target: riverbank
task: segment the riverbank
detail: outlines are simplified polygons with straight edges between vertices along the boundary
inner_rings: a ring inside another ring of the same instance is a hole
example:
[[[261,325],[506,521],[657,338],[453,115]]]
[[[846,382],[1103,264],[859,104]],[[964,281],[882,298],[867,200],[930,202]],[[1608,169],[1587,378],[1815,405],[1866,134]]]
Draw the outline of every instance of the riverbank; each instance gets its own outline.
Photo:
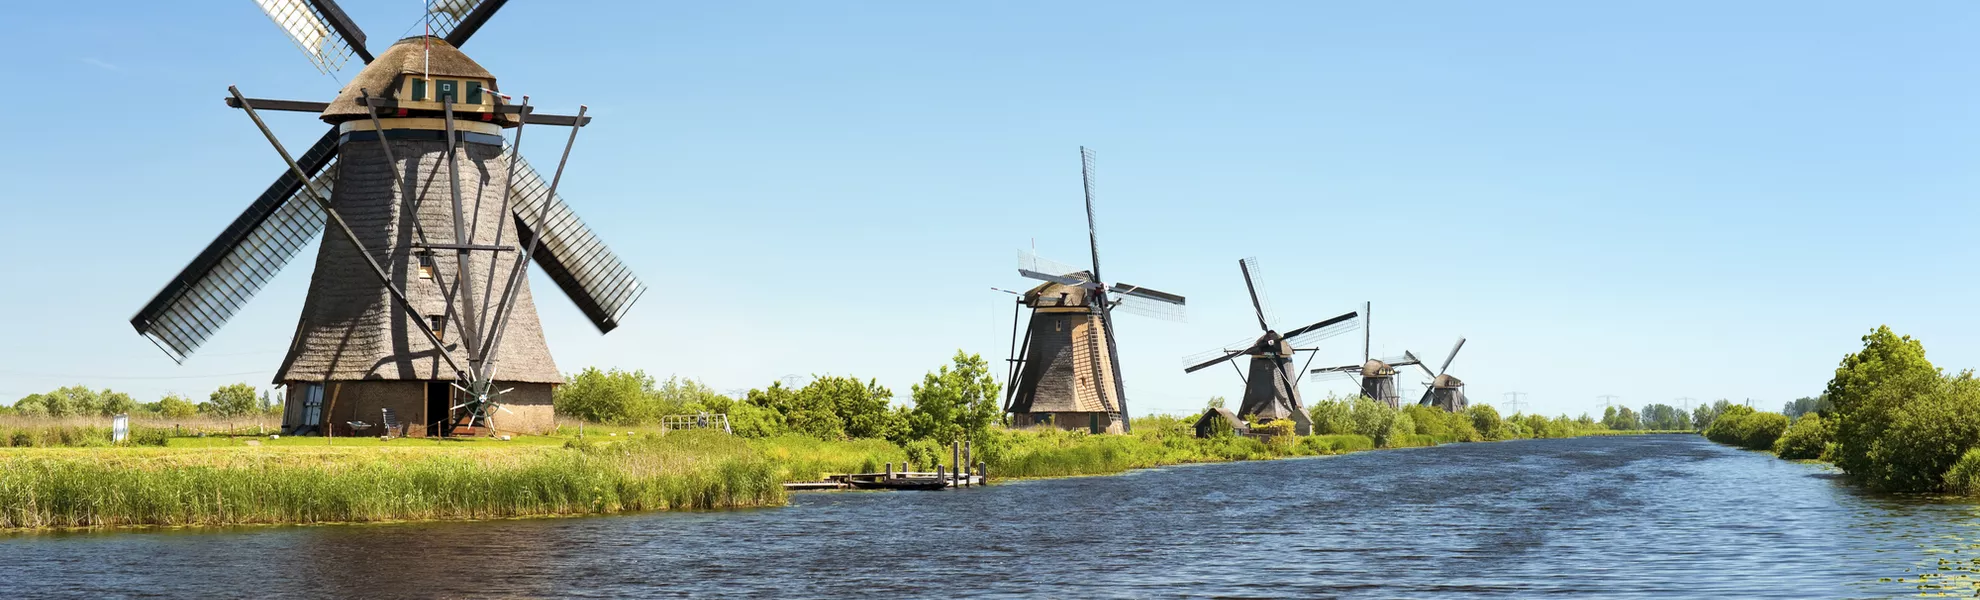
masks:
[[[466,520],[776,506],[788,501],[783,482],[814,481],[829,473],[875,472],[888,463],[926,466],[948,461],[947,449],[929,444],[896,445],[882,440],[826,440],[796,435],[751,439],[704,431],[671,432],[593,427],[585,439],[550,436],[518,437],[511,441],[478,440],[270,438],[264,436],[171,438],[161,446],[0,449],[0,530]],[[992,430],[973,451],[995,479],[1105,475],[1160,466],[1341,454],[1375,449],[1431,446],[1460,440],[1426,434],[1398,434],[1382,445],[1367,435],[1345,434],[1259,438],[1231,436],[1197,438],[1189,420],[1159,416],[1137,419],[1132,435],[1100,435],[1052,430]]]

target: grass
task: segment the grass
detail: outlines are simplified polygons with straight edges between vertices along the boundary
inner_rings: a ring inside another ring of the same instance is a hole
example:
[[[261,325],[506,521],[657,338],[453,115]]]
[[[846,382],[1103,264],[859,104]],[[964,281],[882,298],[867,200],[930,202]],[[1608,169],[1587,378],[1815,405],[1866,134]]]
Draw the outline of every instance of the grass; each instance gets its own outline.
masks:
[[[0,448],[0,529],[234,525],[480,519],[665,510],[696,510],[779,505],[787,500],[781,482],[818,480],[826,474],[880,471],[885,463],[909,463],[908,450],[883,440],[830,441],[794,435],[748,440],[705,430],[658,434],[657,428],[585,426],[585,439],[563,426],[552,436],[518,436],[512,440],[407,438],[382,441],[374,437],[160,436],[158,444],[108,447],[106,426],[101,443],[94,441],[96,423],[0,423],[0,427],[67,434],[85,443],[36,445],[69,447]],[[975,459],[987,463],[992,479],[1099,475],[1167,465],[1339,454],[1374,449],[1374,440],[1362,435],[1197,438],[1188,420],[1153,415],[1135,420],[1132,435],[1100,435],[1056,430],[994,431],[975,448]],[[1392,440],[1391,447],[1429,446],[1452,441],[1427,434]]]
[[[473,519],[775,505],[784,501],[781,479],[793,466],[778,462],[747,441],[716,434],[690,432],[569,448],[525,445],[406,446],[383,449],[348,446],[249,448],[135,448],[16,451],[0,454],[0,528],[72,528],[83,527],[219,525]]]

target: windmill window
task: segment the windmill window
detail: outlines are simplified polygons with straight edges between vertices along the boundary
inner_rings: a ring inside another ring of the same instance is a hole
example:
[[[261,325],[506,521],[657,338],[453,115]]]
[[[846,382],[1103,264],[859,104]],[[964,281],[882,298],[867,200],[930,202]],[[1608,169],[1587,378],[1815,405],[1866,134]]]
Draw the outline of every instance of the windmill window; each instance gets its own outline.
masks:
[[[420,279],[428,280],[433,278],[435,268],[433,254],[429,251],[421,251],[417,253],[418,267],[418,275]]]
[[[429,320],[436,337],[445,343],[445,330],[446,320],[445,316],[429,316]]]
[[[435,80],[438,99],[452,99],[458,102],[459,97],[457,94],[458,82],[451,80]]]
[[[426,80],[418,78],[410,78],[411,84],[411,92],[412,100],[417,101],[422,101],[426,100]]]
[[[466,81],[465,86],[466,92],[465,99],[466,104],[478,105],[482,103],[482,87],[480,82],[474,81]]]

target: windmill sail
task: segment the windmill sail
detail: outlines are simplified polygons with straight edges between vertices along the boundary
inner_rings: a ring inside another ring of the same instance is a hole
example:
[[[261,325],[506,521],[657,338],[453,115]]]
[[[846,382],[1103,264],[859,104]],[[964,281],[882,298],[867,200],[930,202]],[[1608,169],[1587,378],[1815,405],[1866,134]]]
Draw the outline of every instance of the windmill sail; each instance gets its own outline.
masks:
[[[524,246],[540,233],[543,239],[532,259],[565,293],[601,332],[609,332],[647,289],[625,264],[576,215],[559,195],[548,195],[548,185],[525,160],[515,156],[516,161],[515,180],[511,191],[512,209]],[[546,201],[550,203],[548,215],[541,223],[537,222]],[[509,156],[515,155],[513,149],[505,146]]]
[[[235,220],[130,320],[135,329],[181,364],[200,347],[304,247],[324,229],[327,217],[317,204],[301,197],[301,186],[292,173],[286,170]],[[331,129],[297,160],[305,172],[313,172],[311,186],[327,199],[335,172],[337,130]]]
[[[328,74],[341,70],[353,54],[358,54],[368,62],[370,58],[363,48],[363,36],[335,4],[324,0],[256,0],[256,4],[297,46],[320,72]],[[346,38],[346,33],[355,39]]]

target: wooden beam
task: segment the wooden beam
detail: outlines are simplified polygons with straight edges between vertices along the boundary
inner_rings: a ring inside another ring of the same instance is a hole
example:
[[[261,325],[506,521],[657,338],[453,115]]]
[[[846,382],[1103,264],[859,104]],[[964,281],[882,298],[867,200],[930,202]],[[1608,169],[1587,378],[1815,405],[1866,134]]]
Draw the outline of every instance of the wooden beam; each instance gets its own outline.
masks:
[[[328,108],[328,103],[323,102],[298,101],[254,98],[247,99],[258,110],[267,110],[320,113]],[[224,99],[228,106],[232,108],[242,108],[240,101],[232,97]]]

